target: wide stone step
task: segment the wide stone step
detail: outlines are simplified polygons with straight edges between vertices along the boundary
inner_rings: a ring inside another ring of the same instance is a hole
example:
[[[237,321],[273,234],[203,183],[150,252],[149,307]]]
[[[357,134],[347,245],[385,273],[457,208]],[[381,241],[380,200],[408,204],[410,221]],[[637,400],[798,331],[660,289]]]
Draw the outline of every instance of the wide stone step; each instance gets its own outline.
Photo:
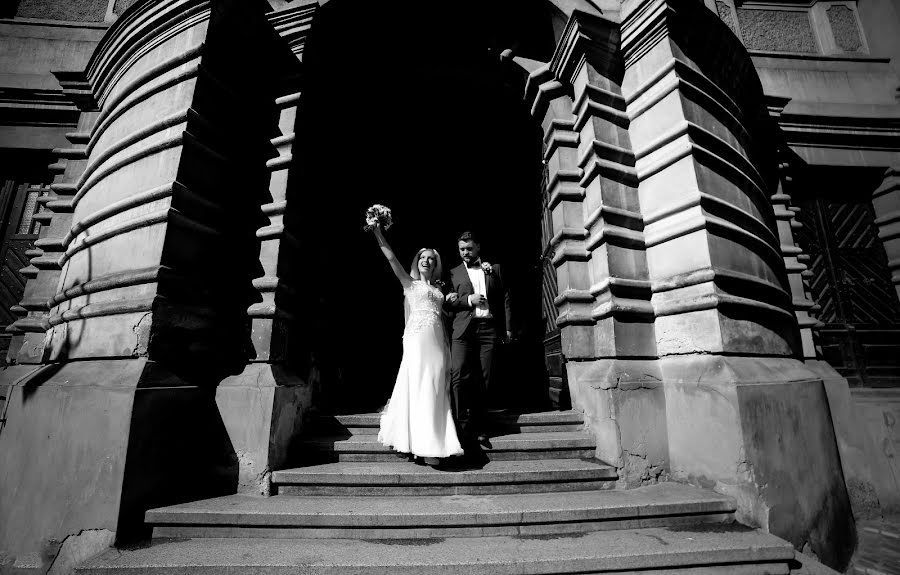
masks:
[[[597,460],[563,459],[518,461],[489,461],[483,468],[452,471],[441,471],[407,462],[331,463],[273,472],[272,483],[279,494],[304,495],[445,495],[523,493],[603,489],[613,487],[617,476],[616,469]]]
[[[567,458],[593,458],[595,454],[595,440],[587,432],[569,432],[519,433],[490,437],[491,448],[484,448],[484,452],[489,460],[498,460],[554,459]],[[395,452],[379,443],[375,435],[354,435],[347,437],[326,437],[312,438],[304,442],[304,447],[314,459],[363,462],[370,461],[397,462]]]
[[[112,550],[83,564],[75,571],[81,575],[307,575],[385,575],[534,575],[650,572],[656,575],[787,575],[794,551],[790,544],[774,536],[735,525],[727,526],[668,529],[654,528],[586,533],[575,536],[458,538],[406,541],[295,539],[196,539],[155,541],[148,547],[125,551]]]
[[[563,431],[580,431],[584,425],[583,414],[571,410],[529,413],[501,412],[488,412],[488,423],[490,431],[497,434]],[[364,413],[362,414],[336,415],[321,415],[314,420],[312,429],[313,433],[324,435],[378,435],[380,413]]]
[[[560,535],[599,530],[731,522],[735,505],[732,498],[680,484],[667,483],[636,489],[497,495],[334,497],[330,496],[304,497],[284,495],[269,497],[234,495],[150,510],[145,514],[145,522],[154,527],[153,537],[219,537],[417,539],[421,538]]]

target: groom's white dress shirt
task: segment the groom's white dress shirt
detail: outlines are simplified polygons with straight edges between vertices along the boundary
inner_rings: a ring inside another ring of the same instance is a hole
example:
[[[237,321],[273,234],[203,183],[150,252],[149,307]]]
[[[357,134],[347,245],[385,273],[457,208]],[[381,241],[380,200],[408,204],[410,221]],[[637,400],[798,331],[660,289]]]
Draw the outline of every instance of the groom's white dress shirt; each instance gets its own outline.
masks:
[[[481,295],[486,298],[486,284],[485,273],[481,267],[482,263],[480,259],[476,263],[476,267],[465,266],[468,275],[473,286],[473,294],[468,296],[468,304],[472,307],[472,299],[473,295]],[[485,303],[474,307],[474,318],[492,318],[489,308]]]

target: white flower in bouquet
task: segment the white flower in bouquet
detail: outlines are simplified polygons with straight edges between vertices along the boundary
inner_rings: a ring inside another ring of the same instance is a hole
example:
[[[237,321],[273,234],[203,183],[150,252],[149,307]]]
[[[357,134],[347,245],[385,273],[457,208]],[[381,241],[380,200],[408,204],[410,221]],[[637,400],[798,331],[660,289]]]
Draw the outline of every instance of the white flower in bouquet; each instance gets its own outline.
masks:
[[[367,225],[363,227],[365,231],[372,231],[378,223],[382,228],[386,230],[393,224],[391,209],[381,204],[375,204],[366,210],[365,219]]]

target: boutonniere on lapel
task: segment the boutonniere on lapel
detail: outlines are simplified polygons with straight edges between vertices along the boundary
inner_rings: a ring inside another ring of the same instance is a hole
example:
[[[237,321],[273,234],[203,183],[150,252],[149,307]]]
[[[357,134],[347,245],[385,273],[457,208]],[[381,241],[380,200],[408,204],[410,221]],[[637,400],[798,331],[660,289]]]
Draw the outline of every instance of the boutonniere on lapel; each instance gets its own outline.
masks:
[[[480,265],[482,269],[485,274],[490,275],[492,272],[492,265],[488,262],[484,262]]]

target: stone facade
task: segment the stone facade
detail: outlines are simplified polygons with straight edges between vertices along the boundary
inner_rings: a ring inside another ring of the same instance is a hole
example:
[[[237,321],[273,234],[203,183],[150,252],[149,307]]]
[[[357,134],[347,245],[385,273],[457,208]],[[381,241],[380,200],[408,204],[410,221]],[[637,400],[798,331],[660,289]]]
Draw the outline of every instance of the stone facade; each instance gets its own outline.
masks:
[[[888,2],[739,3],[723,0],[546,1],[508,28],[487,34],[502,64],[504,88],[514,91],[543,144],[544,186],[546,220],[540,233],[557,344],[573,408],[583,412],[601,459],[617,469],[621,489],[667,481],[695,484],[736,498],[740,522],[777,534],[836,568],[845,565],[854,547],[854,519],[900,509],[900,485],[891,466],[900,383],[900,270],[900,162],[900,105],[896,104],[899,16]],[[341,210],[340,190],[304,190],[309,170],[298,151],[313,112],[303,109],[309,82],[303,58],[308,34],[315,35],[317,4],[231,0],[154,0],[53,3],[21,0],[15,17],[0,21],[1,43],[17,54],[36,54],[32,64],[2,56],[0,138],[5,148],[52,152],[38,218],[42,225],[26,265],[2,381],[7,386],[0,434],[0,549],[18,556],[41,551],[84,529],[101,530],[96,547],[144,538],[142,515],[152,507],[240,491],[268,494],[269,474],[289,461],[308,414],[322,407],[323,390],[339,381],[341,366],[321,353],[323,300],[311,286],[309,251],[327,249],[329,233],[348,233],[308,207],[324,197]],[[828,182],[849,182],[859,189],[822,190]]]

